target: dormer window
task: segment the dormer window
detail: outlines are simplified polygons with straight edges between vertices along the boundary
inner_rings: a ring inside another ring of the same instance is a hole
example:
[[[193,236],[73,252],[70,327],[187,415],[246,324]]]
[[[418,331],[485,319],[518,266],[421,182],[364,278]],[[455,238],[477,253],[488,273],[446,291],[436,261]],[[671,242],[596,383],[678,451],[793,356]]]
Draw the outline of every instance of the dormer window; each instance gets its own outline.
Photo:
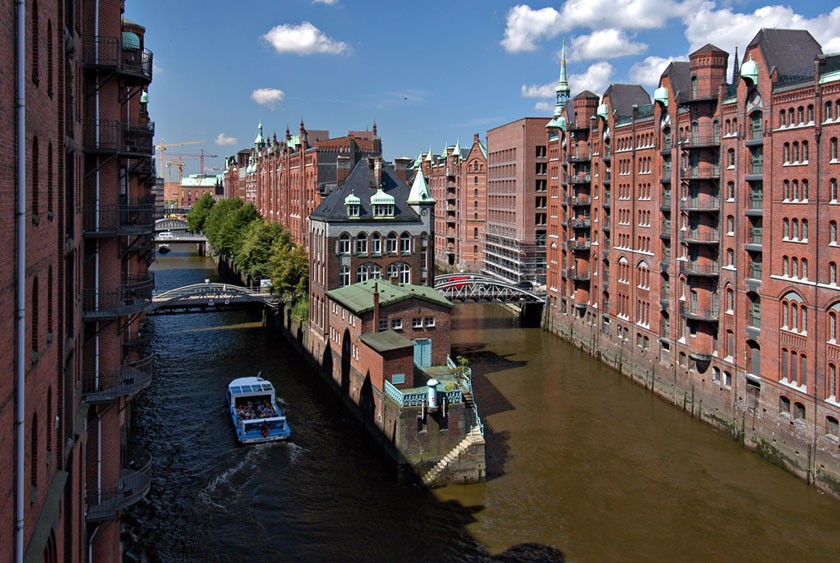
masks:
[[[358,204],[351,204],[347,205],[347,216],[350,217],[359,217],[360,213],[360,205]]]
[[[374,218],[390,217],[394,217],[394,206],[386,204],[375,204],[373,207]]]
[[[361,201],[358,197],[351,193],[345,198],[344,202],[348,219],[349,218],[359,218],[360,216]]]

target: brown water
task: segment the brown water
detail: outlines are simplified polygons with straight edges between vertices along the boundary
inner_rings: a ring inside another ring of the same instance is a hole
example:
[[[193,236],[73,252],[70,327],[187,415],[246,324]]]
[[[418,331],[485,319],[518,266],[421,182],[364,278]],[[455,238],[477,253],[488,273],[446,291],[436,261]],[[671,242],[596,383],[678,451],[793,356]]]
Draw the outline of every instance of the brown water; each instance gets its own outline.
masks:
[[[840,540],[840,504],[750,453],[720,433],[666,403],[557,338],[536,329],[522,329],[509,313],[495,306],[458,305],[453,323],[454,353],[467,356],[473,369],[476,398],[487,430],[488,483],[449,487],[432,491],[396,484],[391,470],[299,357],[276,336],[261,328],[258,314],[235,312],[154,317],[155,381],[135,402],[136,440],[155,456],[154,483],[148,498],[125,513],[123,532],[127,561],[512,561],[795,561],[836,561]],[[275,383],[294,432],[292,442],[244,448],[237,446],[222,400],[228,380],[260,371]],[[155,265],[158,288],[167,289],[215,278],[212,261],[194,257],[177,245]]]

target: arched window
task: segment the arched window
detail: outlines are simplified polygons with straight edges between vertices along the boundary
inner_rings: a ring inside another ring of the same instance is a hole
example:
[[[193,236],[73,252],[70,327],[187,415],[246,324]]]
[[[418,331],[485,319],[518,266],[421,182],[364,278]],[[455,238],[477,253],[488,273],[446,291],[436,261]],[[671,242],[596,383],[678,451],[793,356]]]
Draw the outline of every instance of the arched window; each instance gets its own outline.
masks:
[[[32,348],[32,352],[38,352],[39,348],[39,287],[38,278],[37,276],[33,278],[32,287],[32,309],[31,316]]]
[[[51,20],[48,20],[47,29],[47,93],[51,98],[53,95],[53,46],[52,25]]]
[[[30,479],[31,485],[34,489],[38,484],[38,461],[39,457],[38,444],[38,421],[37,412],[32,415],[31,427],[30,448],[31,448]]]
[[[31,43],[31,50],[32,60],[31,75],[32,81],[37,85],[39,82],[39,60],[40,56],[39,51],[40,47],[39,26],[39,15],[38,2],[37,0],[33,0],[32,4],[31,33],[32,42]]]
[[[54,425],[53,424],[53,418],[52,414],[53,410],[52,405],[52,385],[48,389],[46,411],[46,450],[51,453],[52,449],[52,437]]]
[[[380,279],[382,278],[380,265],[376,264],[372,264],[369,268],[369,279]]]
[[[338,253],[342,255],[347,255],[351,253],[351,242],[350,235],[346,233],[341,233],[339,240],[339,244]]]
[[[37,216],[40,212],[40,178],[39,147],[38,138],[34,136],[32,143],[31,168],[32,167],[31,181],[32,189],[32,202],[31,206],[33,217],[33,222],[37,222]]]
[[[380,233],[374,232],[370,238],[370,247],[371,255],[377,256],[381,254],[382,247],[381,244],[382,243]]]
[[[47,162],[47,216],[48,220],[52,220],[54,215],[54,185],[53,162],[53,147],[51,142],[48,143]]]
[[[388,254],[397,254],[398,250],[398,237],[396,233],[392,232],[388,234],[387,241],[387,247],[386,249]]]
[[[400,237],[400,250],[401,254],[405,255],[410,254],[412,249],[411,238],[408,233],[402,233]]]
[[[368,239],[366,233],[359,233],[356,238],[356,254],[363,255],[367,255],[368,249]]]
[[[339,284],[341,288],[350,284],[350,266],[342,266],[340,271],[339,278]]]
[[[369,273],[367,265],[362,265],[356,268],[356,283],[363,282],[368,280]]]

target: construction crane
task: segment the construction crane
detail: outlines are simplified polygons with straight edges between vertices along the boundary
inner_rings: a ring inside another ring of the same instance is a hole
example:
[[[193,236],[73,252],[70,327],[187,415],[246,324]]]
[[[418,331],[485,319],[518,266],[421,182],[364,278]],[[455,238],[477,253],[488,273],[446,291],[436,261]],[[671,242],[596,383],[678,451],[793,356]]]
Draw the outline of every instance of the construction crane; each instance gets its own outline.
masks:
[[[174,143],[170,143],[164,144],[163,142],[159,143],[156,147],[158,151],[159,173],[159,177],[164,177],[164,171],[165,163],[164,159],[165,149],[169,147],[190,145],[197,144],[202,144],[206,141],[202,140],[200,141],[194,141]]]
[[[200,172],[203,176],[205,170],[204,161],[205,158],[217,158],[219,155],[211,154],[206,154],[202,148],[199,154],[193,153],[184,153],[178,152],[174,153],[170,152],[169,155],[180,157],[182,160],[186,158],[200,158]]]
[[[166,164],[168,170],[172,166],[178,166],[178,180],[179,186],[183,176],[183,170],[185,163],[181,161],[168,161]],[[167,181],[171,183],[171,170],[169,170]]]

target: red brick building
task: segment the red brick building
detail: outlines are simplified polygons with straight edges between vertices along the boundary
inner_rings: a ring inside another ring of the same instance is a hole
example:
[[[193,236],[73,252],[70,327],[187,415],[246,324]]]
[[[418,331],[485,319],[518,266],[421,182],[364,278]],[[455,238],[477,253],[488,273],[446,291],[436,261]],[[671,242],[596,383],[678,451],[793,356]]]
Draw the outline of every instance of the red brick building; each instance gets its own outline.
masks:
[[[284,139],[278,141],[275,134],[270,140],[264,136],[261,122],[252,149],[239,152],[236,158],[229,157],[223,180],[225,197],[238,197],[255,205],[263,218],[280,223],[290,230],[296,244],[309,248],[309,233],[306,219],[335,187],[340,184],[357,162],[369,156],[381,156],[381,145],[375,122],[372,131],[350,131],[347,136],[331,139],[325,130],[307,130],[301,121],[298,134],[292,135],[287,127]]]
[[[512,282],[528,281],[542,284],[545,280],[545,267],[548,201],[548,158],[545,118],[527,117],[490,130],[487,134],[487,169],[485,247],[484,272]]]
[[[430,151],[419,156],[415,163],[415,169],[421,169],[427,178],[432,197],[441,204],[436,207],[435,224],[435,261],[438,268],[448,271],[480,271],[484,265],[484,232],[486,220],[487,184],[487,148],[475,133],[471,147],[462,149],[459,144],[446,147],[445,152],[437,156]]]
[[[152,258],[153,204],[149,196],[156,176],[152,164],[154,130],[147,111],[144,93],[152,78],[152,55],[144,46],[144,28],[123,18],[123,2],[59,1],[24,1],[22,13],[10,2],[3,2],[5,22],[1,60],[5,100],[23,92],[25,104],[17,115],[12,111],[0,113],[5,195],[0,204],[0,232],[10,242],[1,249],[8,266],[0,276],[0,297],[11,312],[19,295],[24,297],[23,333],[11,314],[4,321],[0,346],[0,364],[7,375],[0,383],[0,463],[9,470],[0,484],[0,558],[52,561],[120,560],[119,511],[144,497],[150,485],[148,455],[127,447],[132,396],[151,380],[151,358],[143,351],[142,314],[154,284],[147,268]],[[21,183],[25,186],[24,232],[17,228],[15,219],[16,191]],[[25,68],[17,69],[14,53],[19,40],[25,48]],[[19,257],[25,258],[25,281],[18,285],[14,265]],[[18,37],[13,23],[22,14],[26,36]],[[24,409],[16,409],[16,396],[25,397]],[[20,84],[14,79],[19,69],[25,75]],[[22,388],[14,374],[24,375]],[[18,458],[16,446],[22,446],[23,458]]]
[[[580,94],[548,123],[550,182],[547,327],[570,339],[714,423],[813,482],[839,493],[836,483],[840,477],[837,318],[840,302],[837,280],[837,236],[840,118],[840,57],[823,55],[819,44],[804,30],[762,29],[749,43],[740,68],[736,61],[730,83],[727,52],[709,44],[691,54],[689,62],[673,62],[664,70],[652,101],[639,86],[612,85],[600,101],[590,93]]]

